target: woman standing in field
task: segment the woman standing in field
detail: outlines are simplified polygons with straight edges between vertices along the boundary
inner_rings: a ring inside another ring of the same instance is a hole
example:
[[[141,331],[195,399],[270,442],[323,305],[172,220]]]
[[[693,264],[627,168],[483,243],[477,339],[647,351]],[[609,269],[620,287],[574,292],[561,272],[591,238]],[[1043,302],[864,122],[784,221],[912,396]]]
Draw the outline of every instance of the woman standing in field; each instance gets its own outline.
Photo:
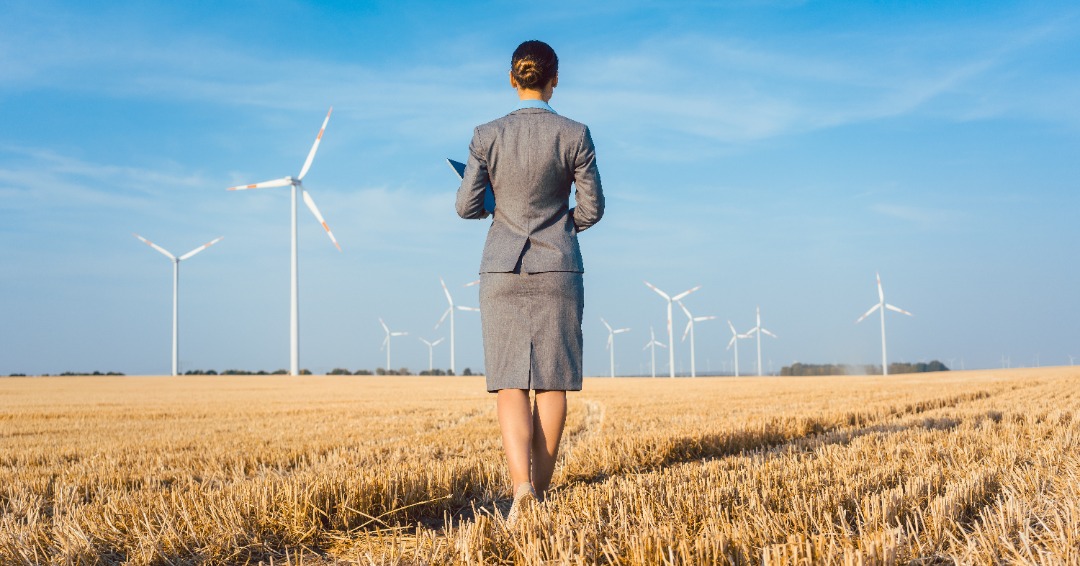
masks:
[[[457,194],[456,209],[461,218],[478,219],[494,214],[482,255],[480,301],[488,392],[497,392],[497,410],[504,450],[509,465],[514,502],[507,519],[513,523],[524,505],[544,497],[551,480],[566,416],[566,391],[580,391],[582,384],[583,263],[576,234],[599,222],[605,207],[593,142],[587,126],[558,115],[548,104],[558,83],[558,59],[553,49],[542,41],[524,41],[513,53],[509,80],[520,101],[512,113],[474,129],[467,165]],[[494,211],[485,209],[485,191],[489,183],[494,194]],[[572,184],[576,185],[576,208],[568,207]]]

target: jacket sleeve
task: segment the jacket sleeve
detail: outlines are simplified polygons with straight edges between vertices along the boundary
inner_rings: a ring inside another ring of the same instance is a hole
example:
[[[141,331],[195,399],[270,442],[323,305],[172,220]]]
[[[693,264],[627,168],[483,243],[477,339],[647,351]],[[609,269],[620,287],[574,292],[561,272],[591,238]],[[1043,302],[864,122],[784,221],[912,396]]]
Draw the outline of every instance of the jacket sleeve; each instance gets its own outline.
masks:
[[[490,181],[486,158],[486,154],[482,150],[479,128],[476,128],[469,149],[469,155],[462,180],[456,195],[456,212],[463,219],[482,219],[487,217],[488,213],[484,208],[484,196],[485,190]]]
[[[574,181],[576,188],[575,198],[576,206],[573,211],[573,218],[575,226],[578,232],[585,230],[595,224],[602,218],[605,207],[605,201],[601,185],[601,181],[596,162],[595,148],[588,127],[585,126],[574,165]]]

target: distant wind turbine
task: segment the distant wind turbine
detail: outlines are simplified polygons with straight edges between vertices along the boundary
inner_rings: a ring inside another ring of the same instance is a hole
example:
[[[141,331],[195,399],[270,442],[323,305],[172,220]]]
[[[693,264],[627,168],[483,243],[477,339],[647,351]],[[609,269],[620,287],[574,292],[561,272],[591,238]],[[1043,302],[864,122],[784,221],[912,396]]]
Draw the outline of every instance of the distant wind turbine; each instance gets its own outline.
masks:
[[[704,316],[694,317],[681,301],[677,301],[680,307],[688,318],[688,322],[682,338],[682,342],[686,340],[688,333],[690,338],[691,352],[691,377],[696,377],[695,346],[694,326],[696,322],[701,322],[718,318],[714,316]]]
[[[756,307],[756,320],[757,324],[754,328],[747,332],[747,335],[756,334],[757,342],[757,372],[758,376],[762,376],[761,345],[761,334],[763,333],[774,338],[778,338],[775,334],[764,328],[761,323],[760,307]]]
[[[309,170],[332,112],[331,106],[297,178],[289,176],[283,178],[252,184],[231,187],[227,190],[242,190],[291,186],[291,281],[290,304],[290,374],[299,376],[299,335],[297,221],[297,189],[299,188],[304,202],[324,229],[335,246],[341,252],[341,248],[309,193],[303,187],[302,180]]]
[[[654,331],[652,327],[650,327],[650,341],[645,345],[643,349],[651,349],[651,359],[652,377],[656,378],[655,351],[655,347],[658,346],[662,348],[668,348],[665,344],[656,341]]]
[[[429,374],[433,369],[433,348],[442,342],[445,338],[440,338],[432,342],[429,341],[423,338],[418,338],[429,348]]]
[[[630,328],[613,329],[611,325],[606,320],[601,317],[602,322],[609,332],[609,337],[607,343],[607,347],[610,351],[610,374],[613,379],[615,376],[614,349],[614,335],[628,332]]]
[[[880,310],[882,347],[882,365],[883,375],[888,375],[888,370],[886,348],[885,317],[885,310],[887,309],[909,316],[913,316],[913,314],[890,304],[885,303],[883,291],[879,273],[876,273],[877,287],[879,298],[879,302],[857,319],[856,324],[862,321],[875,311]]]
[[[435,326],[436,330],[449,315],[450,321],[450,370],[456,376],[456,364],[455,355],[456,351],[455,336],[454,311],[457,310],[479,312],[480,308],[464,306],[456,306],[448,289],[441,276],[439,280],[449,305],[447,310],[443,314]],[[478,280],[465,285],[470,286],[478,284]]]
[[[734,373],[735,377],[739,377],[738,345],[738,339],[745,339],[750,337],[750,333],[744,334],[738,334],[730,320],[727,321],[732,333],[732,337],[728,344],[727,349],[731,349],[734,345]]]
[[[700,285],[696,286],[673,297],[644,280],[645,285],[664,298],[667,303],[667,327],[669,343],[669,370],[671,379],[675,377],[674,353],[674,346],[672,312],[672,305],[673,301],[679,301],[700,288]]]
[[[178,301],[179,263],[184,260],[188,259],[223,239],[223,237],[219,237],[203,245],[198,247],[179,257],[175,256],[163,248],[135,233],[134,236],[155,250],[169,258],[173,263],[174,270],[173,317],[172,363],[172,375],[178,375]]]
[[[386,336],[382,344],[386,351],[387,358],[386,367],[387,373],[389,373],[391,369],[390,355],[391,351],[391,337],[405,336],[409,332],[391,332],[390,330],[383,320],[379,317],[379,321],[385,332]]]

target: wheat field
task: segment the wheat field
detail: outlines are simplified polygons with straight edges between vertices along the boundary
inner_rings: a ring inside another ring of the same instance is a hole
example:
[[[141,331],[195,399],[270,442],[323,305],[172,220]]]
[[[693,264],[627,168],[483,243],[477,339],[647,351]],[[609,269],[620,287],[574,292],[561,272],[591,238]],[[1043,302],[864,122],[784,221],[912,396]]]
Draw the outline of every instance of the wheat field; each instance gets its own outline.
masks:
[[[500,519],[508,507],[508,477],[502,457],[492,395],[485,393],[482,378],[341,376],[22,378],[0,379],[0,564],[768,564],[1080,564],[1080,369],[1069,367],[888,376],[814,378],[586,379],[584,391],[569,395],[569,416],[552,495],[511,529]]]

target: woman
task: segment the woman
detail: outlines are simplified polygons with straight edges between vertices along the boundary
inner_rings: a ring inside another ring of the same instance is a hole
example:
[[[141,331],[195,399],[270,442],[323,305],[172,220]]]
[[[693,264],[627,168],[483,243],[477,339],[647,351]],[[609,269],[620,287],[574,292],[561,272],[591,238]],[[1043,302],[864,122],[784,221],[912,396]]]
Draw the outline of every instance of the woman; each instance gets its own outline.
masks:
[[[497,393],[497,410],[504,450],[509,465],[514,501],[508,519],[512,524],[524,505],[544,498],[552,476],[566,416],[566,391],[579,391],[582,385],[582,353],[583,265],[576,234],[599,222],[605,206],[592,139],[587,126],[558,115],[548,104],[558,83],[558,59],[551,47],[541,41],[525,41],[513,53],[508,80],[520,98],[516,111],[476,128],[470,146],[469,157],[456,200],[457,214],[466,219],[487,218],[484,195],[489,182],[494,195],[494,218],[488,232],[481,263],[480,303],[488,390]],[[569,208],[571,184],[576,185],[576,208]]]

